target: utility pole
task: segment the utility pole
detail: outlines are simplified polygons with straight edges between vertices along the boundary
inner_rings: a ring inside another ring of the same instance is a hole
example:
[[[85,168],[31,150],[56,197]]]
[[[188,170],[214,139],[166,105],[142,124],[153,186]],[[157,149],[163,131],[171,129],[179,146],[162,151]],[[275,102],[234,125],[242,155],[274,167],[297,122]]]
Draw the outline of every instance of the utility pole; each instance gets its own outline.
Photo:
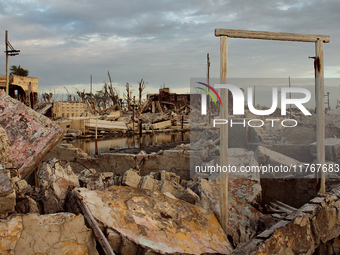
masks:
[[[289,106],[290,116],[290,120],[292,118],[292,114],[291,103]],[[291,88],[291,80],[289,75],[289,88]],[[291,99],[291,91],[289,94],[289,99]]]
[[[14,56],[19,55],[20,50],[15,50],[13,46],[10,43],[8,39],[8,32],[6,29],[5,34],[5,45],[6,49],[5,54],[6,52],[6,91],[8,95],[9,93],[9,61],[9,56]],[[10,51],[9,49],[10,47]]]
[[[91,98],[92,96],[92,91],[93,93],[92,88],[92,75],[90,75],[90,88]]]
[[[210,60],[209,53],[207,53],[207,84],[210,85]],[[208,104],[209,120],[209,125],[211,121],[211,110],[210,97],[208,100]],[[210,91],[209,87],[208,90]]]
[[[7,29],[5,33],[5,37],[6,53],[6,91],[8,95],[9,93],[9,61],[8,46],[7,41],[8,43],[8,33]]]

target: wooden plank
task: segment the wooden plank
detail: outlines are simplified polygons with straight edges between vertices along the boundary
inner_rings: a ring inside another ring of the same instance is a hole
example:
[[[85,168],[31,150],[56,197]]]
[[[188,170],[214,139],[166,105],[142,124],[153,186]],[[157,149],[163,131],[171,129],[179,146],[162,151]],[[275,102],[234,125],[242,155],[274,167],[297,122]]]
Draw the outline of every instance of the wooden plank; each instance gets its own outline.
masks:
[[[228,172],[221,172],[220,191],[220,200],[221,220],[221,224],[222,228],[227,235],[228,233]],[[220,69],[221,83],[226,83],[226,79],[228,76],[228,36],[220,36]],[[228,125],[221,125],[220,132],[220,163],[221,167],[228,166]],[[228,89],[221,89],[220,93],[223,104],[220,108],[220,114],[222,119],[228,119]]]
[[[258,31],[244,30],[222,29],[215,29],[215,36],[226,36],[230,38],[236,38],[255,39],[272,40],[287,41],[310,42],[315,42],[319,40],[324,42],[325,43],[329,43],[330,41],[330,36],[326,35],[303,34],[299,33],[290,33],[276,32]]]
[[[315,69],[315,73],[316,99],[316,103],[317,121],[316,126],[317,160],[317,164],[325,164],[325,121],[324,98],[324,70],[323,43],[320,39],[315,43],[316,48]],[[320,193],[325,193],[325,172],[321,171],[320,177],[321,177],[318,181],[318,187]]]
[[[72,192],[77,199],[77,202],[81,209],[88,223],[93,231],[94,235],[101,245],[106,255],[115,255],[114,251],[113,250],[105,236],[99,227],[97,221],[96,221],[87,205],[84,203],[83,199],[77,190],[74,189]]]

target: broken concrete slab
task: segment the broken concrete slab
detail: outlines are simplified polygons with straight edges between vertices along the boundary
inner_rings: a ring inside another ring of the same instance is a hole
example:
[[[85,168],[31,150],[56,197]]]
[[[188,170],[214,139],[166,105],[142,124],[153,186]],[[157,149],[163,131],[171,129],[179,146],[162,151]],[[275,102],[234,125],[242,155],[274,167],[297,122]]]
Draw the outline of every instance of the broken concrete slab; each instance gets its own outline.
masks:
[[[51,120],[7,95],[4,91],[0,91],[0,124],[6,131],[12,151],[13,163],[15,168],[17,168],[22,178],[26,178],[40,163],[44,157],[63,137],[63,129],[51,121]]]
[[[61,162],[54,158],[51,158],[48,163],[43,162],[37,174],[39,186],[41,190],[41,194],[43,198],[44,210],[45,213],[54,213],[64,211],[64,204],[69,187],[71,188],[75,187],[79,187],[79,183],[78,178],[73,172],[69,164],[67,163],[64,168],[61,164]]]
[[[213,253],[228,254],[233,250],[228,240],[215,217],[215,216],[202,208],[192,205],[178,199],[172,199],[159,192],[155,191],[142,190],[124,186],[113,186],[103,191],[92,191],[82,188],[77,189],[86,204],[95,218],[107,226],[145,249],[149,249],[156,252],[167,253],[179,253],[192,254]]]
[[[237,244],[248,242],[257,231],[257,227],[256,225],[259,220],[261,213],[248,203],[246,196],[243,197],[241,194],[237,195],[237,189],[247,190],[251,190],[255,182],[243,179],[234,179],[238,181],[233,183],[229,181],[229,198],[228,203],[229,210],[228,233],[232,238],[234,243]],[[220,186],[219,179],[213,181],[202,179],[197,182],[197,188],[200,198],[200,202],[202,207],[213,211],[217,219],[220,220]],[[244,188],[240,185],[249,186]],[[244,180],[243,184],[238,182]]]
[[[92,254],[96,255],[98,253],[96,249],[96,243],[91,230],[87,228],[84,221],[84,217],[80,214],[76,215],[68,213],[61,213],[57,214],[42,215],[36,214],[29,214],[20,216],[16,216],[6,221],[0,221],[0,251],[6,251],[6,254],[80,254]]]
[[[167,128],[171,126],[171,120],[168,120],[166,121],[155,123],[151,125],[153,127],[151,128],[155,130],[159,129],[163,129]]]

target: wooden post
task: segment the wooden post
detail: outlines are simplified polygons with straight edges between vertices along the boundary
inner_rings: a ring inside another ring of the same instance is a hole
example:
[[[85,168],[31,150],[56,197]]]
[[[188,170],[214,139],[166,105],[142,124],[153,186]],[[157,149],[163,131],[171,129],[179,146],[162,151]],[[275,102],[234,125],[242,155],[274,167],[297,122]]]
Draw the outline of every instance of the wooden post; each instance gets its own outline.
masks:
[[[134,124],[135,120],[135,95],[133,98],[133,136],[135,133],[135,124],[134,126],[135,122]]]
[[[316,125],[317,155],[317,164],[325,164],[325,123],[324,100],[324,68],[323,45],[323,41],[319,39],[315,43],[316,48],[315,69],[315,73],[316,99],[317,121]],[[318,179],[318,188],[320,193],[325,193],[325,172],[321,171],[320,179]]]
[[[210,60],[209,53],[207,53],[207,84],[210,85]],[[211,122],[211,106],[210,101],[211,101],[209,97],[208,99],[208,115],[209,115],[208,119],[209,123],[208,121],[209,125]],[[209,87],[208,90],[210,91]]]
[[[9,61],[8,46],[8,32],[6,29],[5,36],[6,54],[6,92],[9,96],[9,63],[8,59]]]
[[[83,213],[86,220],[90,226],[93,231],[93,233],[96,238],[102,247],[106,255],[115,255],[114,251],[113,250],[105,236],[99,227],[97,222],[95,218],[93,216],[90,210],[84,201],[80,194],[78,190],[74,189],[72,192],[76,198],[76,200]]]
[[[97,139],[97,135],[98,127],[97,129],[98,123],[98,114],[96,114],[96,120],[95,135],[95,154],[98,155],[98,148]]]
[[[220,203],[221,221],[221,225],[225,233],[228,234],[228,173],[221,172],[220,179]],[[228,76],[228,36],[220,36],[220,75],[222,83],[226,83],[226,79]],[[220,163],[221,167],[228,166],[228,124],[224,125],[221,125],[220,132]],[[228,90],[223,88],[222,88],[220,92],[221,98],[223,104],[220,108],[220,115],[221,119],[228,119]]]

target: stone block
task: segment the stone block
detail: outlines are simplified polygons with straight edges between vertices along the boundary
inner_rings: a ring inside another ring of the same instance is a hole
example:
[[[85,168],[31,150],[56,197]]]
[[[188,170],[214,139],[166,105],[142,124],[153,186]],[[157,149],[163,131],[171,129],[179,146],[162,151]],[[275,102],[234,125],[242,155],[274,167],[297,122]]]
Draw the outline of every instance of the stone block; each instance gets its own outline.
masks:
[[[58,212],[63,211],[65,200],[69,187],[79,187],[79,183],[78,178],[73,172],[69,164],[66,164],[64,168],[57,159],[51,158],[48,163],[44,162],[41,166],[37,174],[39,186],[41,190],[41,194],[43,198],[44,210],[45,213],[54,213]]]
[[[200,201],[200,197],[194,192],[190,189],[188,188],[187,187],[184,191],[179,194],[178,198],[187,202],[195,205],[196,204]]]
[[[184,187],[177,183],[165,180],[162,181],[162,185],[160,191],[164,193],[168,192],[173,195],[173,196],[178,197],[178,196],[184,189]]]
[[[135,171],[131,169],[127,171],[126,171],[123,176],[122,179],[122,185],[138,188],[140,184],[141,180],[141,176]]]

